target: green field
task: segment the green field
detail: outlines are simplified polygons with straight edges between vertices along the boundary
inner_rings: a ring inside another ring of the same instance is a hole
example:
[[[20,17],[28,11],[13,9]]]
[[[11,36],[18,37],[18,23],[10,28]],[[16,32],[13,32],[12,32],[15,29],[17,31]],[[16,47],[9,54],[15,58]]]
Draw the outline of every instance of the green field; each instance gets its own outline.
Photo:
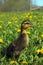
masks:
[[[0,61],[0,65],[43,65],[43,11],[33,11],[29,12],[15,12],[17,13],[13,12],[4,12],[0,13]],[[2,48],[5,46],[6,47],[8,47],[11,42],[17,38],[20,32],[20,28],[21,24],[22,21],[26,19],[31,20],[32,24],[36,27],[33,29],[34,28],[27,30],[30,41],[28,45],[23,51],[23,52],[19,57],[17,61],[17,59],[13,60],[12,59],[6,60],[6,57],[1,55],[3,54],[1,52],[2,52]]]

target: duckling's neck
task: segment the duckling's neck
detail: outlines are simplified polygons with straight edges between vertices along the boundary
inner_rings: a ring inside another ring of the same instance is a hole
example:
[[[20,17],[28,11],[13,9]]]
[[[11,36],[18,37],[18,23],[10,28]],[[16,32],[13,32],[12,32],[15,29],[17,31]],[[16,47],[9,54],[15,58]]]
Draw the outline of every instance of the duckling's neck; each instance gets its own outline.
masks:
[[[22,30],[21,33],[23,34],[27,34],[26,30]]]
[[[28,45],[29,40],[28,35],[26,31],[27,30],[22,30],[21,33],[22,39],[23,39],[25,44]]]
[[[21,34],[27,34],[25,29],[22,27],[21,28]]]

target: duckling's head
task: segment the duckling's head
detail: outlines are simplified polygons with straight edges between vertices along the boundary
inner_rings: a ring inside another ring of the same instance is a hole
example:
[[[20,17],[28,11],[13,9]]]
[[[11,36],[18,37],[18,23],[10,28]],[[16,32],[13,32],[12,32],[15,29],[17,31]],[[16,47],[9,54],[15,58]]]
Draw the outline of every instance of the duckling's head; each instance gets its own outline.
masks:
[[[29,20],[24,20],[21,25],[21,30],[24,30],[29,29],[33,27],[34,27]]]

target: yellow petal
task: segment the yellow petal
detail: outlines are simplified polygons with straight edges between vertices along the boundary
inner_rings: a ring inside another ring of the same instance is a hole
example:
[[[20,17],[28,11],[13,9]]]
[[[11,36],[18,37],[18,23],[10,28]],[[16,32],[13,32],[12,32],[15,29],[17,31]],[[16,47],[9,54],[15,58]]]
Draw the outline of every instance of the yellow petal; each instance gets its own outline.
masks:
[[[17,61],[13,61],[15,60],[11,61],[10,60],[10,64],[17,64]]]
[[[1,38],[0,41],[0,43],[3,43],[4,42]]]
[[[32,19],[32,16],[30,16],[30,19]]]
[[[30,34],[30,32],[27,32],[27,34]]]
[[[20,29],[16,31],[18,32],[22,31],[20,30]]]
[[[43,49],[42,50],[41,48],[40,53],[43,54]]]
[[[21,62],[24,64],[28,64],[28,62],[26,61]]]
[[[43,34],[41,34],[41,37],[43,37]]]
[[[39,49],[35,51],[38,53],[40,53],[40,49]]]
[[[0,25],[0,28],[2,28],[2,25]]]

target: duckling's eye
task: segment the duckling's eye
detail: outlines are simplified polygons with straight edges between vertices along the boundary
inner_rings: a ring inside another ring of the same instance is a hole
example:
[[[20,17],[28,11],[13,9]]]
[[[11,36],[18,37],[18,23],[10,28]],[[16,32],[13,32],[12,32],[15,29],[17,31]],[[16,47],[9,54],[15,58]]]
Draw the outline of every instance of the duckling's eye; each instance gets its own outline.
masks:
[[[28,24],[30,23],[25,23]]]

